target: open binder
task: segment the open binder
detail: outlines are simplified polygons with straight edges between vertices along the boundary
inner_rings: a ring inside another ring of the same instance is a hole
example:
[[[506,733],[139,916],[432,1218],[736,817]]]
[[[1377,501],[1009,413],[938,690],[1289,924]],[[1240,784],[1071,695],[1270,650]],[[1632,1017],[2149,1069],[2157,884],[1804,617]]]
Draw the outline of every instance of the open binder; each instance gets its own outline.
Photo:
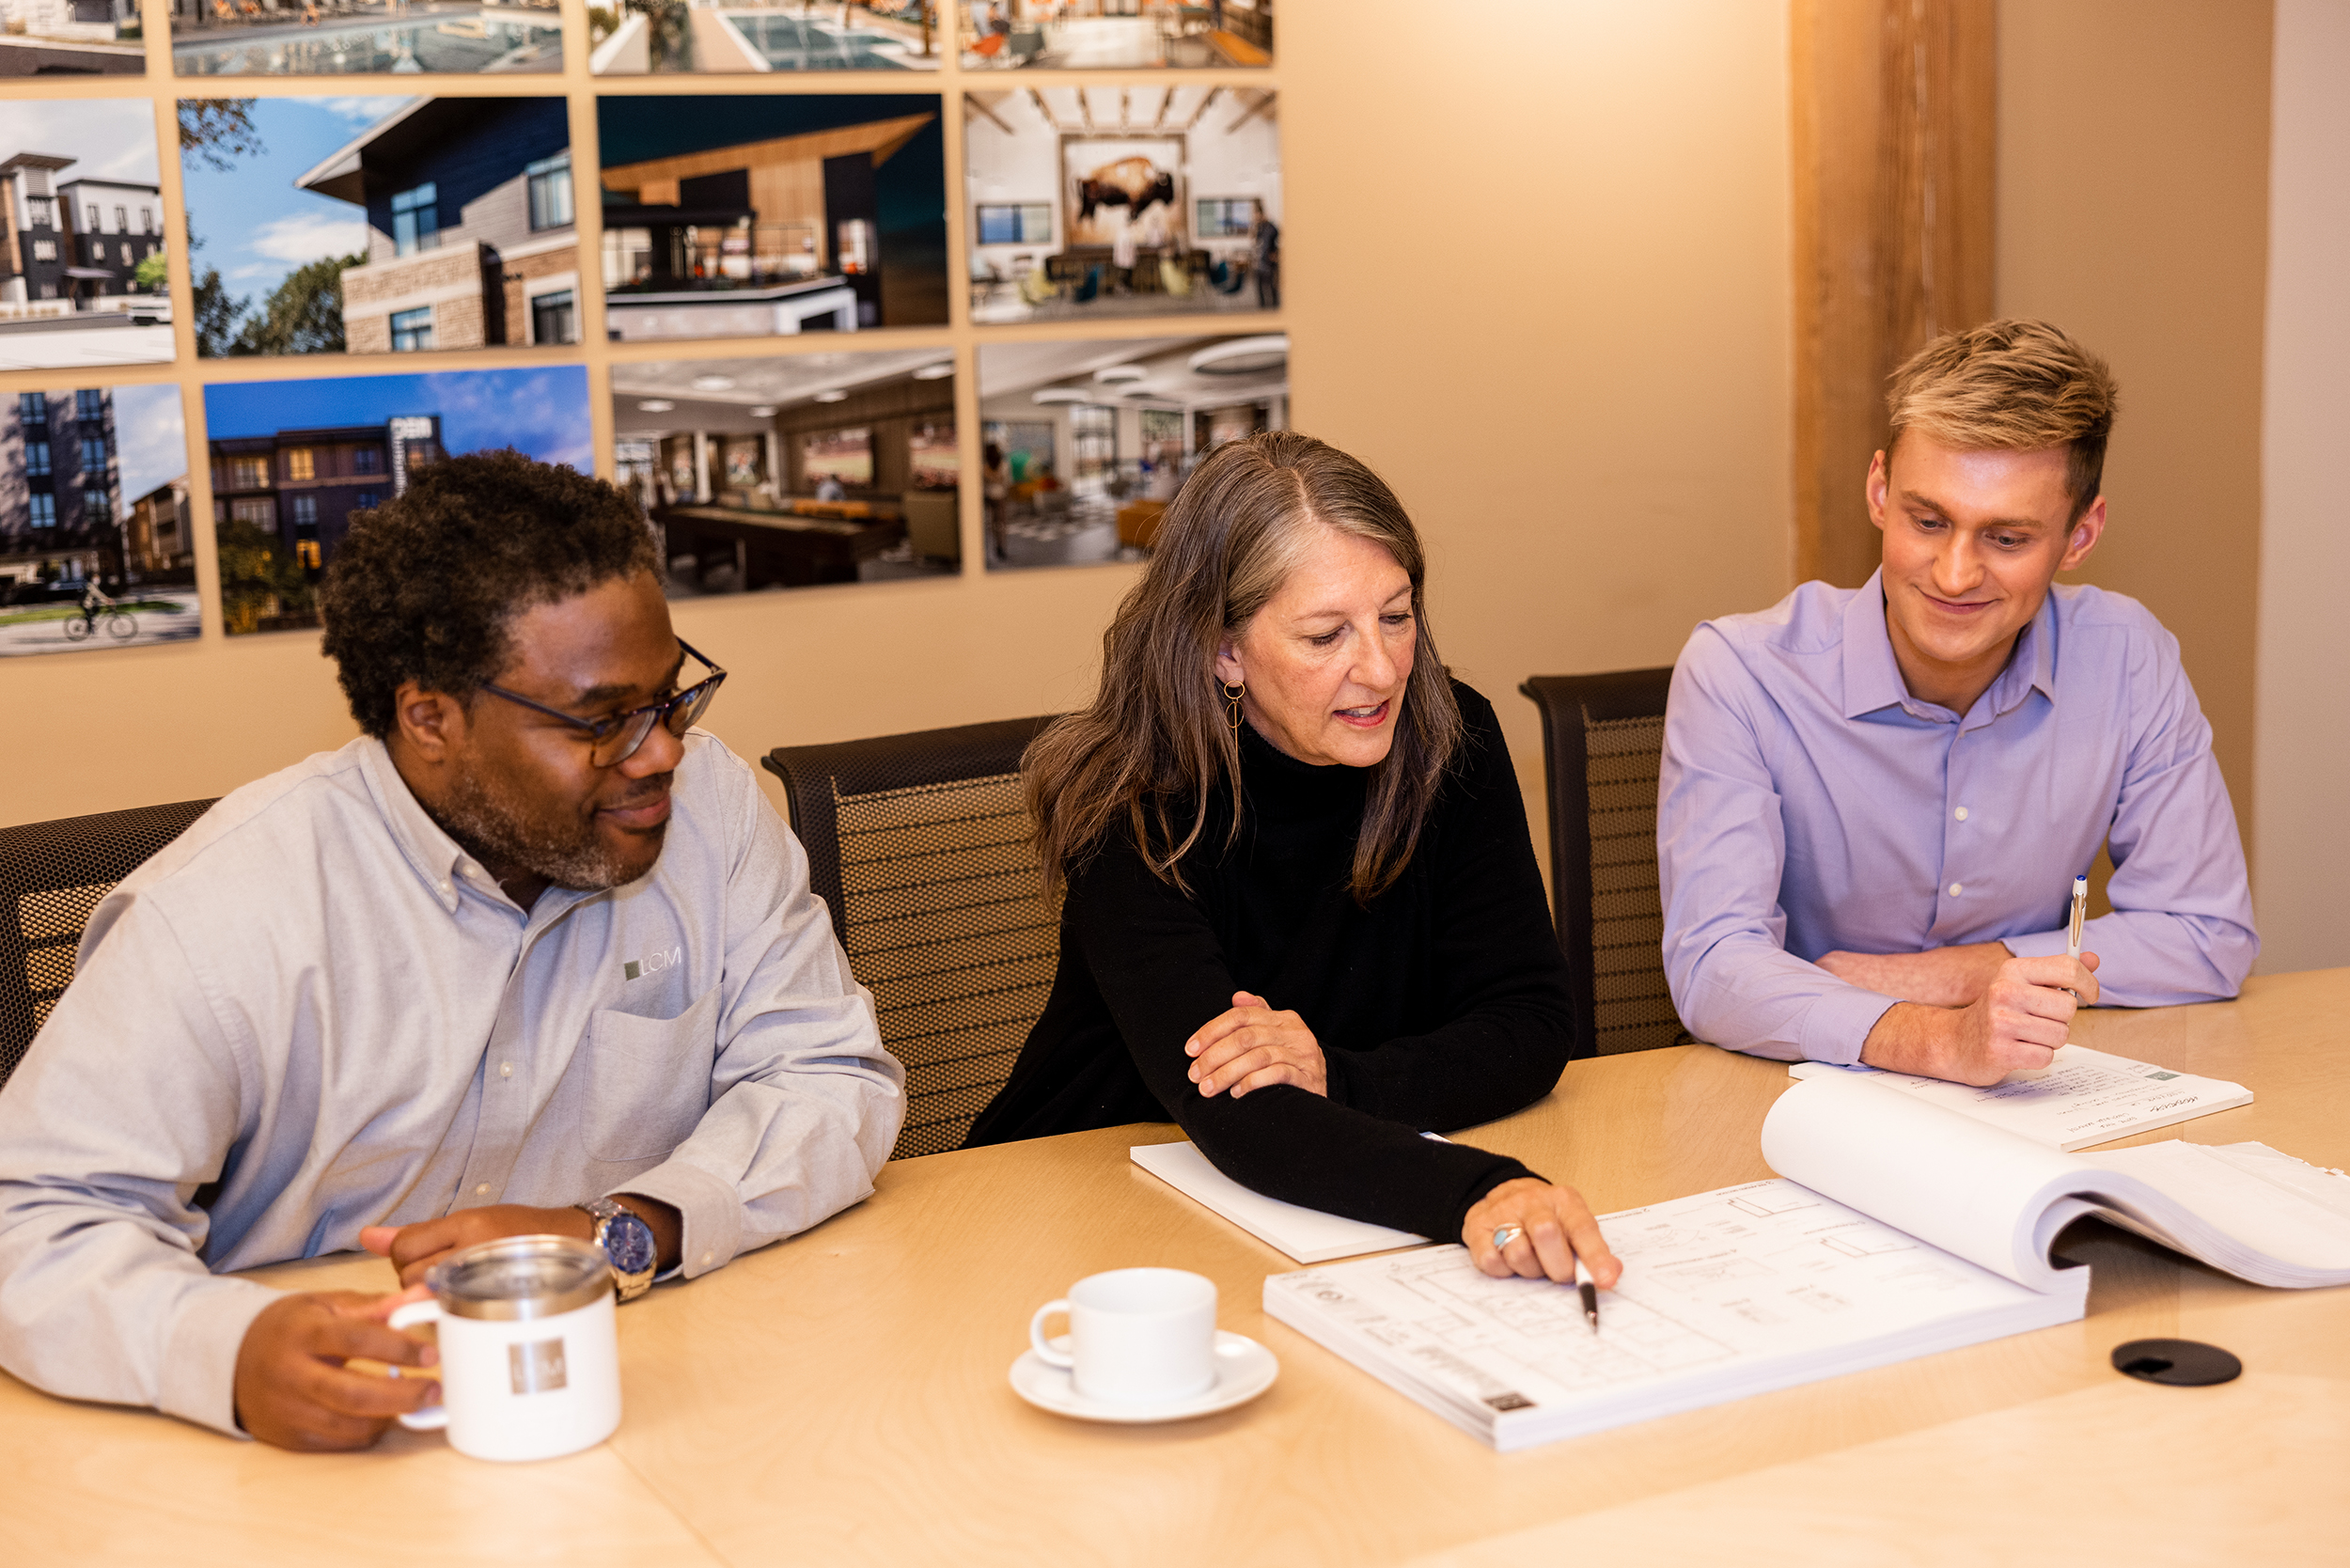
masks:
[[[2095,1215],[2257,1284],[2299,1287],[2350,1283],[2350,1180],[2251,1143],[2217,1148],[2176,1142],[2069,1154],[1971,1117],[1841,1074],[1801,1081],[1780,1097],[1764,1122],[1762,1152],[1779,1177],[1601,1217],[1625,1275],[1602,1299],[1602,1329],[1590,1332],[1571,1286],[1481,1275],[1457,1245],[1380,1256],[1268,1278],[1265,1310],[1500,1450],[1521,1448],[2075,1320],[2085,1312],[2090,1273],[2051,1256],[2058,1234],[2076,1218]]]

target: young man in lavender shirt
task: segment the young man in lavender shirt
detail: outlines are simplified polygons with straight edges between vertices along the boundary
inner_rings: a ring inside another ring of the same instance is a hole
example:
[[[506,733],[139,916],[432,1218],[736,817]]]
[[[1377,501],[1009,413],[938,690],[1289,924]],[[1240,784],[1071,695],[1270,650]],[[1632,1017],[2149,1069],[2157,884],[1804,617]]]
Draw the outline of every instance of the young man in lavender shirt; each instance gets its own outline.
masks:
[[[2135,600],[2053,579],[2089,556],[2107,524],[2100,479],[2116,393],[2106,365],[2048,323],[2005,320],[1935,340],[1894,375],[1889,395],[1892,436],[1869,469],[1867,504],[1883,539],[1882,569],[1856,591],[1809,582],[1771,609],[1701,623],[1676,664],[1667,718],[1658,823],[1666,972],[1681,1018],[1700,1038],[1763,1057],[1870,1065],[1978,1085],[2049,1062],[2078,1005],[2154,1006],[2233,996],[2258,953],[2241,842],[2204,720],[2170,635]],[[2079,961],[2066,956],[2069,889],[2105,844],[2112,854],[2111,913],[2089,922]]]

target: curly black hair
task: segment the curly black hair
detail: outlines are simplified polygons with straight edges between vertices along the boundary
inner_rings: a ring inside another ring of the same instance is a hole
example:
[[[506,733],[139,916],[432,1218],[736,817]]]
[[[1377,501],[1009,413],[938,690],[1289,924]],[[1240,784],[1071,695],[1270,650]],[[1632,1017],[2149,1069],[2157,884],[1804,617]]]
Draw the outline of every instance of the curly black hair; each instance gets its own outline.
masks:
[[[368,734],[383,740],[396,728],[396,693],[410,679],[426,689],[467,698],[511,662],[510,621],[523,611],[581,593],[613,578],[659,570],[652,534],[634,502],[619,489],[570,468],[535,462],[510,449],[451,457],[415,471],[402,494],[372,511],[358,512],[326,572],[320,597],[324,653],[335,661],[354,718]]]

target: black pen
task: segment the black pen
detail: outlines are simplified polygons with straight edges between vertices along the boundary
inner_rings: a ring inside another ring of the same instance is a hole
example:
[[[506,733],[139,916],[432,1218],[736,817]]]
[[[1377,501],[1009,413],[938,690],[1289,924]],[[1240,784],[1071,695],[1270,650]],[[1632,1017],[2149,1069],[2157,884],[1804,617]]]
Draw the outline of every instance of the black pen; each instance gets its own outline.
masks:
[[[1582,1258],[1578,1255],[1575,1262],[1575,1282],[1587,1320],[1592,1332],[1597,1333],[1599,1326],[1599,1316],[1595,1283]]]

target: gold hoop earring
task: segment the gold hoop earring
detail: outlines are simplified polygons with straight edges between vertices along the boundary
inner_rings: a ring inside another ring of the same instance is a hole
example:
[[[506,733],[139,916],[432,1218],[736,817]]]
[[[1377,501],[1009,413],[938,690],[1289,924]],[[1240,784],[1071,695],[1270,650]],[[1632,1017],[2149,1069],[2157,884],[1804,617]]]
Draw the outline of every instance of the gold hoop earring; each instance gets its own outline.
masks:
[[[1228,724],[1232,730],[1237,731],[1242,725],[1242,709],[1241,702],[1246,691],[1245,683],[1220,682],[1228,708]]]

